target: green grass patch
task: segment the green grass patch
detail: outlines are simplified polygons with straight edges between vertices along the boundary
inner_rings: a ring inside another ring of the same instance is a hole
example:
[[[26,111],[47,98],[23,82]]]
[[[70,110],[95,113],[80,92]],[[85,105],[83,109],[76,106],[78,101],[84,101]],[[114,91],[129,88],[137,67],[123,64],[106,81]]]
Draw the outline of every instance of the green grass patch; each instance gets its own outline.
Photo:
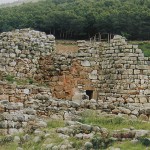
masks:
[[[53,134],[53,137],[51,137],[51,143],[58,144],[62,143],[62,142],[65,140],[59,137],[57,136],[59,135]]]
[[[125,141],[121,142],[118,142],[114,143],[113,147],[118,148],[120,148],[122,150],[150,150],[150,147],[147,147],[143,145],[143,144],[139,142],[135,143],[131,143],[130,141]]]
[[[104,127],[111,131],[112,130],[119,130],[123,128],[127,128],[134,127],[135,129],[139,129],[150,130],[150,123],[148,122],[144,122],[136,120],[137,121],[133,120],[127,119],[121,117],[103,116],[97,114],[96,111],[89,110],[82,113],[82,118],[81,122],[84,123],[88,124],[95,125],[102,127]]]
[[[143,52],[145,57],[150,57],[150,42],[141,42],[140,44],[139,42],[139,47]]]
[[[5,76],[4,79],[5,80],[9,82],[10,83],[14,83],[14,82],[18,85],[23,85],[36,83],[35,82],[33,79],[29,78],[22,79],[18,79],[14,76],[9,74]]]
[[[4,79],[9,82],[12,83],[15,81],[15,77],[13,75],[9,75],[9,74],[5,76]]]
[[[41,150],[42,145],[44,141],[44,136],[43,138],[42,136],[40,141],[36,143],[31,140],[22,144],[21,147],[25,150]],[[33,139],[35,136],[32,138]]]
[[[72,148],[79,149],[84,145],[85,141],[86,140],[80,140],[74,137],[70,137],[69,140],[69,141],[73,143],[72,145],[74,147]]]
[[[64,127],[65,125],[64,121],[62,120],[50,120],[49,122],[48,120],[47,127],[48,129],[59,128],[60,127]]]
[[[16,150],[18,146],[18,144],[14,143],[7,143],[5,144],[0,146],[0,150]]]
[[[150,42],[148,41],[129,41],[129,43],[134,45],[138,45],[139,49],[141,49],[143,52],[145,57],[150,57]]]

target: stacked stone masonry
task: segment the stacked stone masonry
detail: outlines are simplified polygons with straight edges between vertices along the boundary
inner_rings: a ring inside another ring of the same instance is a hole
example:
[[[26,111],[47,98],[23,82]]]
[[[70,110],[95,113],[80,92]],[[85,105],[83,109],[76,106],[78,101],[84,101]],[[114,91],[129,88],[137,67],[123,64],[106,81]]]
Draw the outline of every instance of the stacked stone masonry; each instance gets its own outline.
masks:
[[[84,41],[78,41],[79,50],[75,53],[59,54],[55,48],[55,39],[53,35],[47,35],[41,32],[28,29],[24,29],[0,34],[0,75],[2,81],[3,75],[13,75],[19,79],[28,78],[33,78],[39,85],[18,85],[15,83],[11,84],[4,81],[0,82],[0,134],[10,134],[22,132],[23,128],[33,123],[42,124],[41,116],[66,119],[66,114],[76,115],[76,111],[87,109],[102,110],[100,111],[121,116],[129,116],[134,119],[139,118],[147,121],[150,120],[150,86],[149,82],[150,74],[150,67],[147,63],[148,59],[144,55],[137,45],[132,45],[128,44],[123,37],[117,35],[108,43],[92,43]],[[46,87],[38,86],[42,84],[46,84]]]
[[[17,77],[30,77],[32,78],[36,72],[36,70],[38,67],[38,59],[42,56],[50,55],[51,53],[55,48],[55,39],[53,35],[46,35],[45,33],[28,29],[23,29],[19,30],[16,30],[12,32],[4,32],[0,34],[0,68],[1,72],[6,72]]]
[[[113,101],[114,100],[118,98],[122,98],[125,100],[121,102],[128,103],[128,102],[133,103],[149,103],[150,101],[149,97],[150,95],[149,79],[150,71],[150,66],[147,64],[148,58],[145,58],[144,55],[137,45],[130,45],[126,43],[125,39],[120,36],[115,36],[111,43],[107,44],[103,44],[101,47],[102,52],[101,54],[102,60],[100,63],[101,70],[99,73],[99,81],[100,79],[99,87],[100,91],[99,93],[100,97],[105,97],[108,101],[107,97],[113,97]]]
[[[44,57],[39,60],[39,69],[36,77],[34,78],[37,80],[41,80],[41,82],[46,83],[51,87],[52,96],[60,99],[77,100],[81,100],[84,94],[85,96],[85,91],[93,91],[92,98],[97,99],[98,97],[98,89],[97,89],[99,80],[98,82],[99,58],[99,54],[98,56],[99,50],[91,47],[92,48],[87,49],[87,47],[81,47],[84,46],[89,46],[87,45],[86,45],[85,41],[78,41],[79,51],[78,53],[63,54],[59,54],[55,52],[52,53],[51,56]]]

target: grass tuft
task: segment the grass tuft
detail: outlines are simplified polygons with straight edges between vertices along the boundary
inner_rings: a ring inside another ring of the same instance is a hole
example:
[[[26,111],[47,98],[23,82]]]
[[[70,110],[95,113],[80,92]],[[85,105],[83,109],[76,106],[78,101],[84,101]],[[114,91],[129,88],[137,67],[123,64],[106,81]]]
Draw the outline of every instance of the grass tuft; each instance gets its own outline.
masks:
[[[139,47],[143,52],[145,57],[150,57],[150,42],[141,42],[140,44],[139,42]]]
[[[130,120],[120,117],[115,117],[107,116],[107,117],[99,115],[94,111],[90,110],[86,111],[82,113],[82,118],[81,122],[84,123],[88,124],[95,125],[102,127],[104,127],[110,130],[110,131],[113,130],[118,130],[120,129],[134,127],[135,129],[139,129],[150,130],[150,123],[148,122],[144,122],[137,120]]]
[[[64,121],[62,120],[50,120],[49,122],[48,120],[47,127],[48,129],[59,128],[60,127],[64,127],[65,125]]]
[[[118,142],[114,143],[113,147],[118,148],[120,148],[122,150],[150,150],[150,148],[146,147],[143,145],[141,145],[143,144],[139,142],[133,143],[130,141],[121,141],[123,142]]]

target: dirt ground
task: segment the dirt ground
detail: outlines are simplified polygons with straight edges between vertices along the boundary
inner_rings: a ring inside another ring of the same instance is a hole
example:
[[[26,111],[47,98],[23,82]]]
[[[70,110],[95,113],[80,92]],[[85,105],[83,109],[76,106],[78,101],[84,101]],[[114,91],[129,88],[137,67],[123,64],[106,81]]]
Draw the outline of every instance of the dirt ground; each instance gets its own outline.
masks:
[[[75,41],[69,41],[61,40],[57,40],[56,43],[56,49],[57,53],[74,53],[78,51],[78,49],[77,42]]]

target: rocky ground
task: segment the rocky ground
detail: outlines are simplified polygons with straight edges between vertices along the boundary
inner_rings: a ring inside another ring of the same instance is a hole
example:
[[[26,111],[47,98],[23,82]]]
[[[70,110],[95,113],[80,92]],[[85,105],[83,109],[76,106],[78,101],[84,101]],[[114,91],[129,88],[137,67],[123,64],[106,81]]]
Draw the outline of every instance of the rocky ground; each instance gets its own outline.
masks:
[[[103,113],[99,110],[93,110],[87,109],[85,110],[76,111],[74,116],[71,112],[64,112],[64,117],[60,119],[57,115],[52,117],[53,119],[44,118],[39,120],[38,124],[33,121],[31,121],[25,129],[23,133],[13,135],[1,136],[0,140],[1,146],[0,150],[99,150],[103,149],[114,150],[119,150],[134,149],[139,150],[143,149],[148,150],[150,149],[150,127],[149,122],[137,120],[133,120],[129,118],[119,117],[114,115]]]

